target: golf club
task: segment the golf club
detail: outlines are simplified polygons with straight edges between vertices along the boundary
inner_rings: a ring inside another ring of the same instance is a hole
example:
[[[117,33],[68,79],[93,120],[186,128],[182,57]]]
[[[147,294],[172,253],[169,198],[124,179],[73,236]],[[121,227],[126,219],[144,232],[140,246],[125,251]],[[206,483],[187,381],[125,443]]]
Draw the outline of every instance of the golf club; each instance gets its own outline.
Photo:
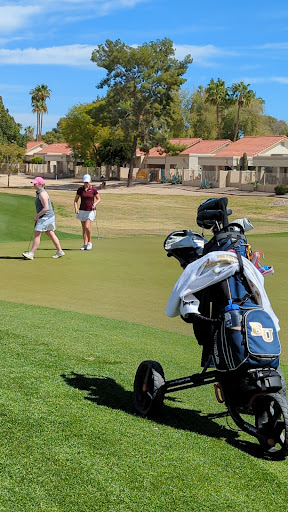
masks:
[[[30,252],[30,249],[32,241],[34,237],[34,234],[36,223],[35,221],[32,234],[28,247],[27,252]]]
[[[97,214],[95,218],[96,222],[96,226],[98,235],[98,239],[102,239],[104,238],[100,236],[99,231],[97,219]]]

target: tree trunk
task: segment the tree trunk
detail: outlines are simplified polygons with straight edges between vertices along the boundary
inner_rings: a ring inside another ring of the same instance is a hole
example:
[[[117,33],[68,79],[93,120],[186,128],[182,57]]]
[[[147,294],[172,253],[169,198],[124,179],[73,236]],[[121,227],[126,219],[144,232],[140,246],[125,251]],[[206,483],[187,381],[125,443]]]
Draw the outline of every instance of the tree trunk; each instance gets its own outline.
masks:
[[[134,160],[136,152],[137,146],[137,136],[135,133],[133,140],[133,144],[131,157],[128,175],[127,187],[129,187],[132,185],[133,177]]]
[[[217,124],[218,138],[220,141],[221,137],[221,132],[220,119],[220,115],[219,106],[217,103],[216,108],[216,112]]]
[[[43,112],[41,112],[40,115],[40,134],[39,132],[40,139],[39,139],[41,142],[42,134],[43,118]]]
[[[106,166],[106,180],[109,180],[110,179],[111,171],[111,166],[112,165],[108,164]]]
[[[37,135],[36,137],[37,141],[40,141],[40,122],[39,113],[37,110]]]
[[[236,122],[234,137],[233,143],[234,142],[237,140],[237,139],[239,127],[240,111],[240,105],[238,105],[237,115]]]

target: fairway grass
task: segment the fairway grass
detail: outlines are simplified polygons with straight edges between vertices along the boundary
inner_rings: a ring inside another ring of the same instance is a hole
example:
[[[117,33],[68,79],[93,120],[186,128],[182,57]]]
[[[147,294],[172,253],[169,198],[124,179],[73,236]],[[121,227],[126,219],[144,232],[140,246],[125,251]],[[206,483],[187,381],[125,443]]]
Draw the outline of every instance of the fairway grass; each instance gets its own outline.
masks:
[[[180,392],[167,398],[161,415],[156,422],[133,416],[132,393],[134,374],[141,360],[149,358],[161,361],[167,378],[187,375],[198,370],[200,351],[187,336],[120,321],[53,309],[2,302],[0,322],[1,336],[1,439],[0,510],[7,512],[29,512],[33,511],[58,512],[162,512],[205,511],[209,512],[232,511],[262,512],[266,510],[285,510],[288,494],[286,485],[288,468],[286,461],[274,462],[262,459],[258,443],[243,433],[238,434],[227,425],[224,406],[216,402],[212,385]]]
[[[164,238],[172,231],[182,229],[189,229],[199,232],[200,228],[196,223],[197,209],[201,202],[211,198],[211,194],[200,191],[197,196],[191,195],[188,188],[185,195],[156,195],[136,193],[112,193],[108,191],[100,190],[101,202],[97,209],[97,222],[101,236],[108,237],[122,237],[146,235],[160,235]],[[247,216],[254,225],[253,234],[279,233],[288,232],[288,200],[271,197],[248,196],[230,196],[228,205],[233,211],[232,219]],[[13,228],[19,231],[18,237],[21,236],[22,224],[31,226],[29,235],[33,227],[34,198],[35,194],[33,190],[13,189],[3,189],[6,193],[0,193],[0,207],[2,212],[7,210],[7,217],[11,219],[15,216],[16,221]],[[54,206],[56,217],[56,224],[59,231],[76,235],[81,233],[80,224],[74,213],[74,204],[75,191],[49,190],[49,194]],[[3,241],[2,234],[3,221],[1,217],[0,226],[0,240]],[[94,223],[94,237],[98,234]],[[22,216],[19,223],[19,212]],[[9,238],[17,240],[21,238]]]

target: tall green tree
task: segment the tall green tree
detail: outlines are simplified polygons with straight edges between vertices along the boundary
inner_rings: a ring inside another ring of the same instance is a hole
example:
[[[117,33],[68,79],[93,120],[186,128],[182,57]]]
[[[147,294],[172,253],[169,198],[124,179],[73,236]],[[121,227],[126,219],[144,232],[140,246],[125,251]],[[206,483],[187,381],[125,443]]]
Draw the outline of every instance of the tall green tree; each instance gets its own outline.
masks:
[[[212,105],[216,105],[216,119],[217,125],[218,139],[222,139],[221,128],[221,122],[222,114],[224,110],[227,106],[229,99],[228,95],[228,91],[225,85],[225,81],[224,81],[219,78],[215,83],[214,79],[211,79],[206,89],[206,101]]]
[[[260,98],[254,98],[248,105],[244,105],[241,111],[241,115],[239,120],[238,133],[238,137],[251,136],[268,135],[269,131],[264,127],[263,121],[265,116],[263,116],[264,108],[264,101]],[[233,103],[225,110],[225,116],[223,116],[222,129],[222,134],[224,138],[234,139],[236,118],[237,118],[238,104]]]
[[[30,91],[31,99],[32,112],[36,113],[37,119],[36,140],[40,142],[43,128],[43,115],[48,112],[46,101],[50,96],[51,91],[46,84],[41,84],[43,85],[38,85]]]
[[[129,160],[131,153],[131,144],[125,138],[123,132],[122,134],[120,129],[117,136],[115,132],[114,132],[109,136],[101,141],[98,148],[98,152],[97,156],[99,165],[105,165],[112,166],[110,165],[122,166]]]
[[[219,134],[216,121],[214,105],[207,101],[207,93],[203,86],[199,86],[198,88],[193,90],[191,98],[191,103],[189,111],[190,115],[189,119],[190,129],[190,136],[195,137],[200,137],[206,140],[219,138]],[[221,136],[221,129],[220,134]]]
[[[10,175],[13,173],[17,173],[18,171],[17,163],[23,162],[24,157],[25,153],[25,148],[19,146],[15,143],[3,144],[0,143],[0,162],[1,162],[0,166],[1,172],[7,174],[8,180],[7,184],[9,188],[10,184]]]
[[[157,139],[163,143],[168,137],[167,127],[169,123],[174,94],[186,80],[183,77],[192,61],[191,55],[187,55],[182,61],[175,59],[173,44],[170,39],[165,38],[136,47],[130,47],[119,40],[113,41],[107,39],[105,44],[98,45],[92,53],[91,60],[106,71],[106,77],[98,83],[98,88],[108,87],[106,100],[111,122],[115,126],[121,126],[127,140],[131,140],[131,152],[127,187],[132,184],[134,162],[137,146],[140,140],[140,147],[147,150],[154,145]]]
[[[27,138],[27,140],[32,141],[34,140],[34,127],[32,126],[26,126],[24,129],[25,134]]]
[[[255,97],[255,92],[251,89],[249,89],[250,84],[245,84],[242,80],[242,82],[232,84],[232,85],[229,91],[230,99],[237,104],[237,112],[235,128],[234,136],[233,140],[234,142],[238,139],[239,127],[240,111],[245,105],[248,106]]]
[[[70,109],[66,117],[61,119],[59,127],[63,136],[65,141],[73,150],[75,160],[85,162],[88,158],[93,161],[96,167],[98,162],[97,157],[99,143],[111,133],[108,127],[103,127],[99,118],[97,123],[95,119],[97,108],[104,102],[95,102],[97,103],[81,104],[75,106]],[[93,113],[95,117],[91,117]]]
[[[260,118],[262,123],[261,127],[263,134],[268,135],[270,134],[275,135],[284,135],[288,136],[288,124],[283,120],[279,120],[271,116],[264,115]]]
[[[15,119],[11,116],[8,109],[6,109],[3,103],[2,97],[0,95],[0,144],[7,144],[14,143],[21,147],[26,146],[27,136],[22,134],[21,135],[22,125],[18,123],[16,123]]]
[[[62,118],[57,122],[57,126],[51,130],[47,132],[42,136],[42,140],[48,144],[57,143],[61,143],[66,142],[64,136],[61,131],[61,124]]]

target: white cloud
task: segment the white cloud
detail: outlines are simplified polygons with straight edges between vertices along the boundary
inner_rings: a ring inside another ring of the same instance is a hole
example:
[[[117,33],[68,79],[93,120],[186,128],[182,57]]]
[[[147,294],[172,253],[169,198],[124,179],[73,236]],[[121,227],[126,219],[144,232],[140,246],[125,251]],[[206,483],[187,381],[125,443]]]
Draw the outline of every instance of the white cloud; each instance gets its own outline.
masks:
[[[288,42],[284,42],[280,43],[266,43],[262,45],[257,47],[257,49],[264,50],[288,50]]]
[[[284,84],[288,84],[288,77],[282,76],[270,76],[268,77],[260,76],[258,77],[245,77],[241,79],[242,80],[246,83],[252,84],[271,83],[271,82],[275,83]],[[239,80],[234,80],[236,81],[240,81],[240,78]]]
[[[271,77],[271,79],[270,80],[274,82],[284,84],[288,84],[288,77]]]
[[[179,59],[183,59],[187,54],[191,54],[194,63],[201,65],[207,65],[208,60],[213,59],[217,57],[228,55],[233,55],[234,53],[229,51],[218,48],[213,45],[195,46],[197,45],[175,45],[175,56]]]
[[[13,32],[19,29],[24,26],[28,23],[30,19],[35,18],[42,10],[40,6],[36,5],[19,6],[19,5],[7,5],[3,6],[0,6],[0,31],[3,33],[8,33]]]
[[[0,83],[0,91],[4,91],[15,92],[19,93],[20,92],[25,92],[27,91],[27,87],[21,84],[14,84],[4,83]]]
[[[96,66],[90,61],[92,53],[96,46],[82,45],[68,45],[66,46],[58,46],[39,49],[33,48],[28,48],[23,50],[19,49],[12,50],[8,49],[0,49],[0,64],[25,65],[31,65],[35,64],[46,65],[56,65],[79,66]]]
[[[90,60],[93,51],[97,45],[82,45],[78,44],[74,45],[56,46],[38,49],[34,48],[19,49],[0,49],[0,64],[23,65],[34,65],[32,64],[49,65],[86,66],[96,66]],[[229,53],[212,45],[201,46],[181,45],[175,45],[175,57],[182,60],[189,52],[193,58],[193,62],[202,65],[207,65],[208,60],[228,54]]]
[[[125,9],[130,9],[141,3],[152,0],[55,0],[46,0],[44,3],[37,0],[28,0],[30,1],[21,0],[17,2],[17,0],[10,4],[6,1],[0,0],[0,32],[6,34],[11,34],[21,29],[25,31],[33,30],[37,31],[41,25],[40,21],[44,19],[46,25],[50,23],[57,24],[69,22],[84,19],[90,19],[102,17],[112,13],[114,11]]]

